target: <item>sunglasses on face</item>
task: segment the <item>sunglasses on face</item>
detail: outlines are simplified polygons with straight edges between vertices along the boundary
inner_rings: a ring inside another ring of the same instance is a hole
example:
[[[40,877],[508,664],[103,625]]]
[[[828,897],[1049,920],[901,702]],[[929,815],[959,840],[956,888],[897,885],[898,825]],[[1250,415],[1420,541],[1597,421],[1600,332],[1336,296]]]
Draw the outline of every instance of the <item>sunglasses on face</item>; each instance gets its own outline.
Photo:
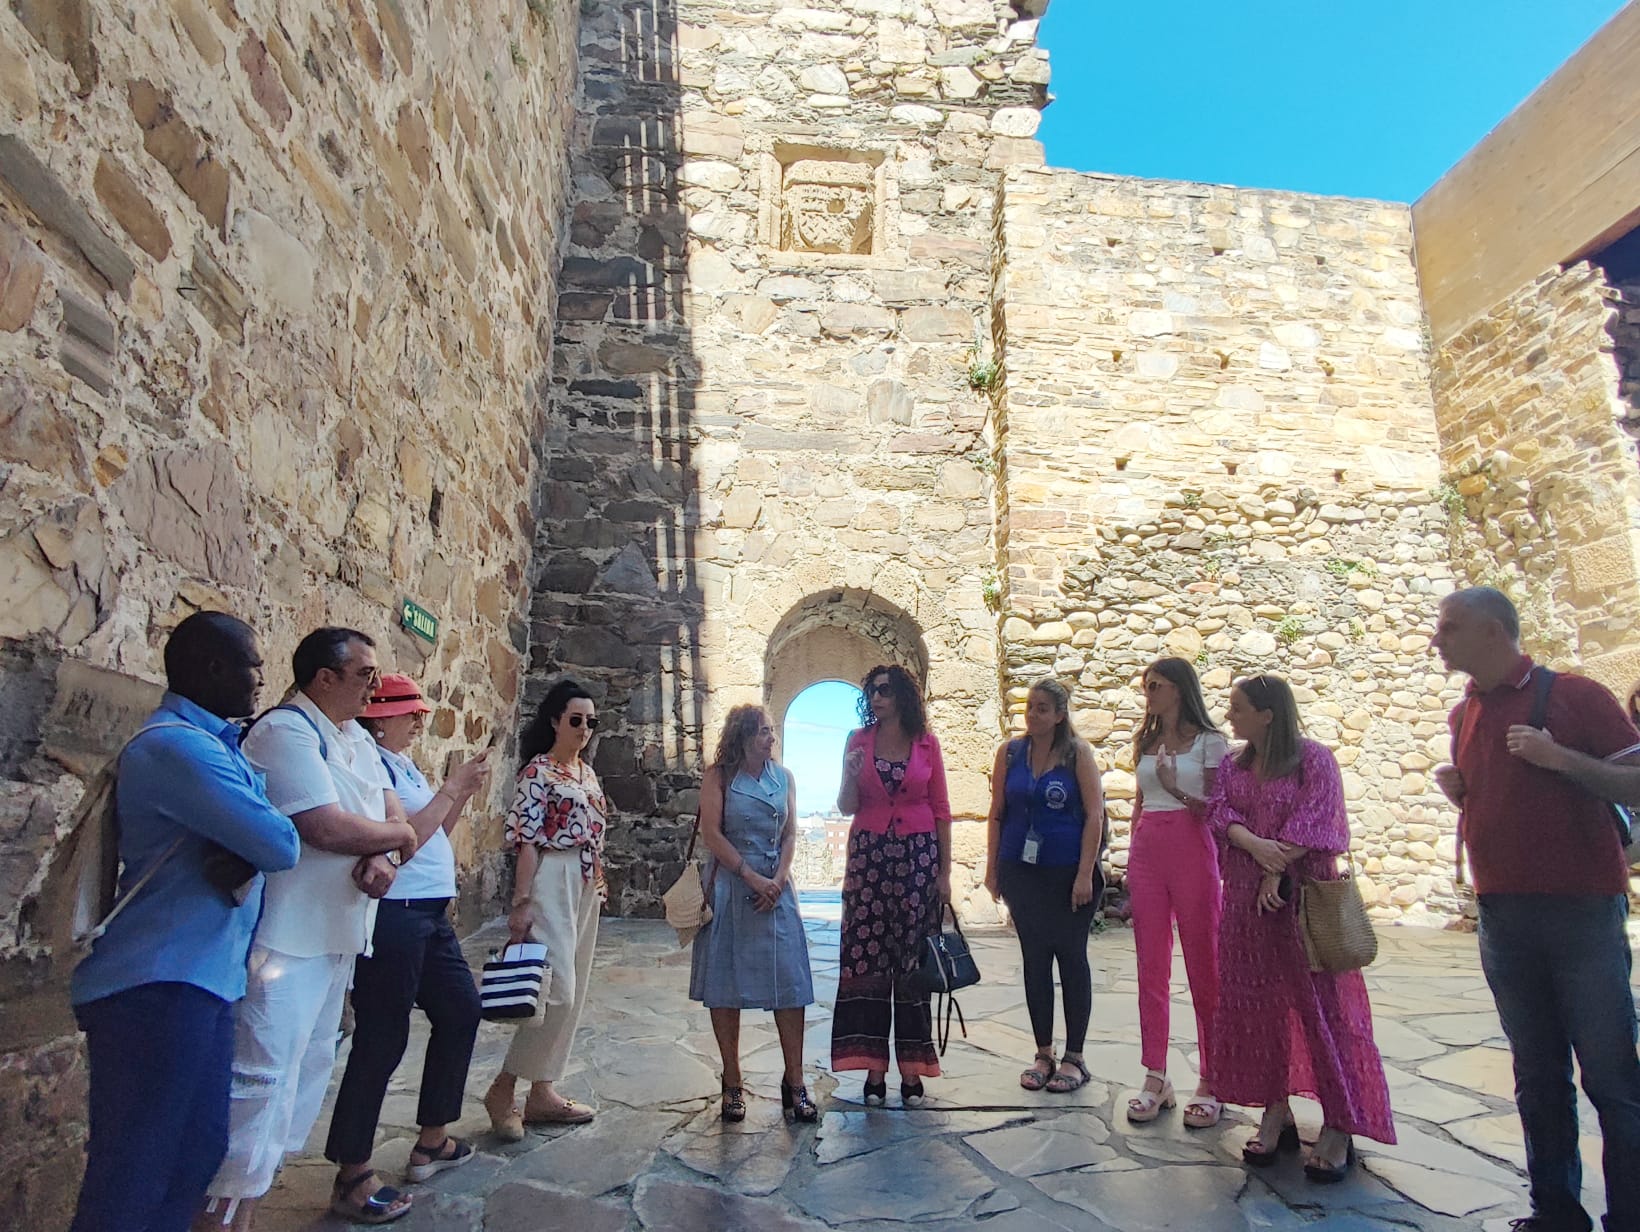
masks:
[[[867,691],[872,696],[893,697],[893,687],[891,683],[887,681],[881,681],[872,684]]]
[[[568,722],[571,727],[580,728],[584,724],[590,730],[596,730],[600,724],[597,716],[584,716],[578,713],[567,715]]]

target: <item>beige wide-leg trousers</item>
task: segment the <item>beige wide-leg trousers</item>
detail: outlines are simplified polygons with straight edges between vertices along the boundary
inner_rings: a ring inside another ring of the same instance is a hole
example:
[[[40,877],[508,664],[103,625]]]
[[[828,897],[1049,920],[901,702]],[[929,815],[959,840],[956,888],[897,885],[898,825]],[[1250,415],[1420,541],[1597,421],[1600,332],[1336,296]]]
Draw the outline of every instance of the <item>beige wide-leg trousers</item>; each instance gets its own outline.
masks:
[[[530,895],[536,918],[531,940],[546,944],[551,975],[544,1015],[517,1027],[504,1064],[505,1071],[531,1082],[561,1080],[586,997],[600,917],[600,901],[593,882],[583,879],[579,850],[542,850]]]

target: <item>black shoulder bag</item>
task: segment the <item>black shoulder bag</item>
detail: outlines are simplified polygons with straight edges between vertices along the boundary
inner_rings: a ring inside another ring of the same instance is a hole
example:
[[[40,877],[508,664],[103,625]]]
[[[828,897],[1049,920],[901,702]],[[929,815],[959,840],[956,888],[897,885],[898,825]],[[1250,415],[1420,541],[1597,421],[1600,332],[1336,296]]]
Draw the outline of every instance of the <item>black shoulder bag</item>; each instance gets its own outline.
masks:
[[[951,1018],[955,1012],[964,1039],[966,1035],[965,1019],[953,994],[958,990],[978,984],[981,976],[951,904],[947,902],[942,907],[940,922],[949,914],[952,927],[938,930],[925,939],[918,967],[908,979],[913,989],[920,994],[943,998],[945,1003],[932,1016],[939,1027],[938,1050],[943,1057],[948,1044]]]

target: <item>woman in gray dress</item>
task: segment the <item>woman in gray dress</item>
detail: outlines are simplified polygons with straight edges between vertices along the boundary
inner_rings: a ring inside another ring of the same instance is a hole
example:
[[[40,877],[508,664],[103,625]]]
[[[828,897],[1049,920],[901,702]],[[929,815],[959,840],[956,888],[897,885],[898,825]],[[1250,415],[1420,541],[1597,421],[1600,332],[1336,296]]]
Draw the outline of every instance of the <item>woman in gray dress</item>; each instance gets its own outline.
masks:
[[[746,1109],[738,1046],[741,1009],[772,1009],[783,1054],[782,1102],[786,1119],[813,1123],[819,1114],[807,1091],[801,1061],[805,1007],[813,1002],[813,987],[805,935],[790,874],[795,842],[795,783],[788,770],[773,760],[774,730],[763,708],[744,704],[729,711],[715,758],[704,774],[700,805],[700,836],[711,854],[704,877],[714,919],[694,940],[689,996],[707,1005],[722,1058],[722,1118],[727,1121],[743,1121]]]

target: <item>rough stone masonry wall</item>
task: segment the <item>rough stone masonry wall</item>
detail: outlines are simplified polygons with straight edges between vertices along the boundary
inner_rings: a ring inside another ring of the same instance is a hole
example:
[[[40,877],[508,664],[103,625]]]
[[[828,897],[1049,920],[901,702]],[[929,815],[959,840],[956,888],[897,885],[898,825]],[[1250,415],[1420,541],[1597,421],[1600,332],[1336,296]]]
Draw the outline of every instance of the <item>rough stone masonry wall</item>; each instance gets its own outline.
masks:
[[[1613,599],[1634,592],[1640,571],[1640,475],[1632,426],[1636,418],[1633,376],[1625,387],[1625,366],[1635,363],[1640,322],[1634,290],[1611,286],[1598,266],[1582,262],[1565,270],[1552,270],[1512,295],[1436,350],[1434,373],[1445,495],[1457,534],[1455,560],[1469,581],[1496,585],[1510,593],[1523,613],[1523,636],[1530,651],[1564,668],[1579,667],[1624,698],[1640,678],[1640,626],[1628,605]]]
[[[926,667],[931,720],[945,747],[957,812],[983,815],[990,756],[999,731],[994,622],[981,593],[993,550],[985,400],[968,385],[988,316],[991,217],[999,169],[1043,160],[1035,133],[1048,70],[1031,22],[1003,0],[816,0],[805,8],[764,0],[606,5],[585,11],[583,111],[577,122],[574,218],[564,270],[553,393],[554,486],[540,530],[529,699],[562,670],[594,682],[607,720],[594,761],[622,817],[610,841],[611,911],[650,914],[679,868],[703,758],[729,705],[746,701],[784,702],[814,679],[853,677],[883,657]]]
[[[1030,680],[1050,672],[1074,687],[1077,723],[1101,753],[1114,820],[1113,861],[1124,866],[1134,789],[1131,737],[1144,711],[1138,680],[1147,662],[1170,653],[1197,663],[1213,714],[1222,717],[1231,680],[1253,671],[1276,671],[1292,680],[1310,733],[1338,751],[1367,898],[1379,919],[1453,911],[1451,816],[1425,771],[1446,755],[1444,715],[1457,693],[1427,647],[1437,602],[1452,586],[1445,511],[1434,495],[1436,450],[1427,357],[1406,207],[1373,202],[1035,170],[1009,172],[1000,203],[996,330],[1004,377],[997,393],[1003,658],[1009,712],[1017,724]]]
[[[574,66],[573,11],[564,1],[342,0],[16,0],[0,9],[0,717],[0,1182],[0,1226],[60,1227],[77,1185],[85,1080],[59,970],[17,936],[17,909],[89,771],[154,700],[163,637],[185,613],[206,605],[241,613],[262,632],[271,692],[287,682],[289,654],[298,636],[319,623],[352,623],[380,636],[383,662],[419,675],[438,708],[421,755],[433,767],[511,727],[526,633],[522,602],[533,522],[531,510]],[[415,598],[443,620],[434,648],[390,631],[401,596]],[[489,825],[478,808],[460,843],[465,863]]]

